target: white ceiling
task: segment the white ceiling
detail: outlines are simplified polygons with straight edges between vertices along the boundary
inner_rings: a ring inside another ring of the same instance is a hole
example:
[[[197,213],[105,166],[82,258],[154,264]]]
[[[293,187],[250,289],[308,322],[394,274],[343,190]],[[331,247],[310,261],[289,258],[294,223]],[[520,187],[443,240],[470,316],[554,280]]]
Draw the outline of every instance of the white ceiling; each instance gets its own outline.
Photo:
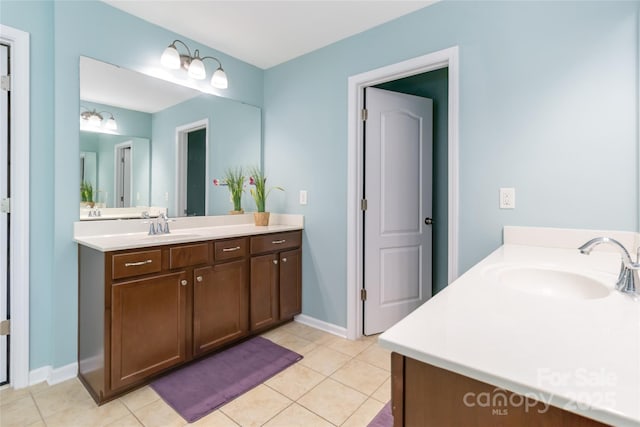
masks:
[[[241,0],[102,0],[110,5],[179,34],[261,68],[266,69],[394,19],[429,5],[436,1],[371,0],[365,1],[348,0],[344,1],[293,0],[283,1],[260,0],[256,1]],[[166,40],[167,46],[174,40]]]

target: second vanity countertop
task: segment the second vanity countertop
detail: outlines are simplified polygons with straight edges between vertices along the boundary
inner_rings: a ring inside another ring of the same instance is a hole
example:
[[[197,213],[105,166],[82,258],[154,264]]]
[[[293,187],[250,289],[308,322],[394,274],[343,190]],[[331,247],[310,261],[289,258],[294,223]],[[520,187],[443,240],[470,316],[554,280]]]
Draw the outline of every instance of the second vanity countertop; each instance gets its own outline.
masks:
[[[148,220],[104,221],[82,221],[74,223],[74,241],[85,246],[104,252],[162,245],[202,241],[299,230],[303,230],[303,216],[271,213],[270,221],[268,226],[254,226],[252,214],[199,217],[188,217],[172,219],[169,225],[171,232],[167,234],[149,235],[147,231],[149,227]]]
[[[505,244],[476,265],[446,288],[380,336],[379,341],[382,346],[405,356],[485,382],[606,423],[618,426],[640,426],[640,302],[613,289],[621,261],[619,253],[596,251],[587,256],[575,249]],[[604,295],[588,298],[531,292],[507,286],[499,275],[508,270],[528,267],[585,275],[605,285]]]

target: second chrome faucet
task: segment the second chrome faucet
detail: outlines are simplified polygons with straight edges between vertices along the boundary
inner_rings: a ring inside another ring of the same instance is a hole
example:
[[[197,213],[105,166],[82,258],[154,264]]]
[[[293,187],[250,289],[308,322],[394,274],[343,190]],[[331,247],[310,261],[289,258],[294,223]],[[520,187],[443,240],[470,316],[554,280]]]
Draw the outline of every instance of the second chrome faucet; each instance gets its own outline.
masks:
[[[614,239],[606,237],[599,237],[590,240],[578,248],[582,254],[588,255],[595,246],[602,244],[610,244],[617,247],[622,257],[620,271],[616,284],[616,289],[623,293],[627,294],[633,297],[640,297],[640,279],[639,275],[640,265],[640,247],[636,257],[636,261],[634,262],[626,248],[621,243]]]

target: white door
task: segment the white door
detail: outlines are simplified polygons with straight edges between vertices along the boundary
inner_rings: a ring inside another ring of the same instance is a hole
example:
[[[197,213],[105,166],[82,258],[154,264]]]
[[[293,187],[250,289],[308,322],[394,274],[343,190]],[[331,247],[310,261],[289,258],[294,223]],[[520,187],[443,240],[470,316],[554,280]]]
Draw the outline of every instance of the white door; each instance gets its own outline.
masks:
[[[10,174],[9,153],[9,146],[8,142],[9,134],[9,92],[5,90],[0,90],[0,200],[5,199],[9,197],[9,178]],[[8,317],[9,312],[8,299],[8,269],[9,233],[9,213],[5,213],[0,210],[0,321],[5,321]],[[8,364],[7,364],[9,353],[8,338],[5,334],[0,337],[0,386],[8,381]],[[0,76],[9,75],[8,64],[9,47],[5,45],[0,44]]]
[[[368,204],[364,214],[364,286],[366,293],[364,304],[364,335],[377,334],[387,329],[426,301],[432,295],[432,226],[432,100],[425,98],[366,87],[365,96],[368,115],[365,124],[365,183],[364,194]]]
[[[132,183],[131,179],[132,173],[132,158],[131,160],[132,145],[131,141],[123,144],[119,144],[115,147],[116,153],[116,202],[115,206],[120,208],[129,207],[131,206],[131,189]]]

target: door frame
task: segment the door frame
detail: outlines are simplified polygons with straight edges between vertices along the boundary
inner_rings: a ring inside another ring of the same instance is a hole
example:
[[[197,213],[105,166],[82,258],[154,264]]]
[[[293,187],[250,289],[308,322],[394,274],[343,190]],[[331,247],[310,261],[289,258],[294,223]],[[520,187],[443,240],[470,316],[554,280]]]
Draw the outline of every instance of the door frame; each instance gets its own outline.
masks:
[[[458,184],[459,168],[459,141],[458,137],[459,115],[459,47],[455,46],[425,55],[351,76],[348,80],[348,162],[347,179],[348,183],[347,194],[347,339],[357,339],[363,335],[363,305],[360,299],[360,291],[363,287],[363,222],[360,205],[363,195],[363,134],[361,112],[364,107],[364,88],[386,82],[443,68],[449,68],[448,87],[448,264],[448,282],[450,283],[458,277],[459,192]]]
[[[120,173],[123,169],[119,161],[120,155],[122,150],[128,147],[130,149],[129,170],[130,177],[129,190],[129,196],[130,198],[128,207],[133,207],[133,155],[134,157],[133,148],[133,140],[129,140],[115,145],[114,146],[114,207],[120,207],[119,205],[120,201],[118,200],[119,184],[121,184],[122,177]]]
[[[30,234],[29,223],[30,213],[29,209],[30,147],[30,39],[29,33],[0,24],[0,40],[11,47],[12,82],[10,114],[11,114],[11,129],[10,142],[12,149],[11,153],[12,169],[12,198],[11,202],[12,218],[10,234],[10,263],[9,267],[11,276],[10,286],[11,322],[11,348],[9,357],[10,369],[10,383],[15,389],[29,386],[29,265],[29,238]]]
[[[175,172],[176,170],[175,183],[175,217],[187,216],[183,213],[186,208],[186,182],[187,178],[186,169],[188,133],[205,128],[205,155],[206,159],[205,164],[205,216],[209,211],[209,193],[206,186],[209,182],[209,120],[207,118],[177,127],[176,128],[176,148],[175,153],[176,163]]]

